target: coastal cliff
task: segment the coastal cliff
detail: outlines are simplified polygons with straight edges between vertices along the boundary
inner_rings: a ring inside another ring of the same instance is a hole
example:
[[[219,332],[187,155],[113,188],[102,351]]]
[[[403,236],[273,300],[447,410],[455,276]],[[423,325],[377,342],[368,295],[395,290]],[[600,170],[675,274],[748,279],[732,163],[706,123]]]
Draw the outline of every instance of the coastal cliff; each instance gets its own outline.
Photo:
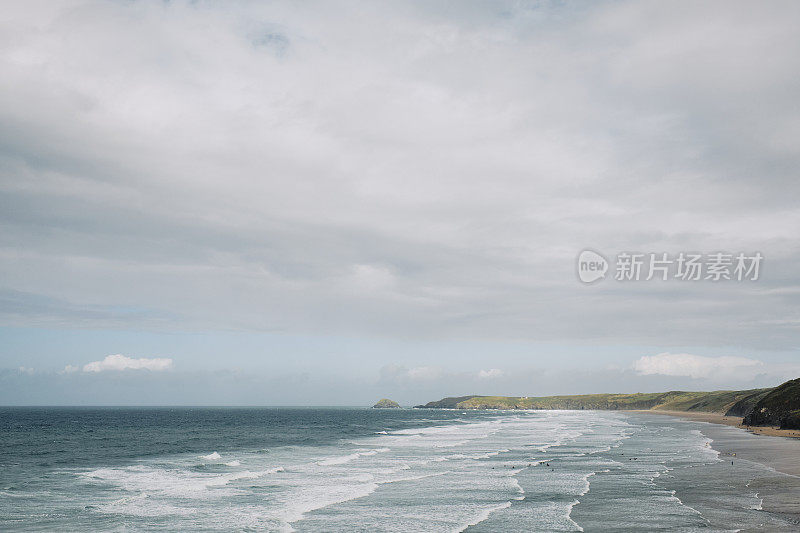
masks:
[[[800,429],[800,377],[773,388],[755,389],[736,391],[725,390],[706,392],[673,391],[658,393],[565,395],[561,396],[526,397],[488,396],[472,395],[445,398],[414,407],[421,408],[512,410],[516,409],[537,410],[644,410],[707,413],[715,413],[730,417],[743,417],[743,426],[771,426],[783,429]]]
[[[608,394],[570,395],[538,397],[470,396],[451,397],[417,406],[419,408],[486,409],[527,409],[582,410],[588,409],[603,410],[664,410],[714,412],[729,414],[729,410],[747,408],[773,390],[772,388],[737,391],[689,392],[685,391],[672,391],[659,393]]]
[[[781,429],[800,429],[800,378],[786,382],[759,399],[744,417],[743,425],[754,426],[777,426]]]

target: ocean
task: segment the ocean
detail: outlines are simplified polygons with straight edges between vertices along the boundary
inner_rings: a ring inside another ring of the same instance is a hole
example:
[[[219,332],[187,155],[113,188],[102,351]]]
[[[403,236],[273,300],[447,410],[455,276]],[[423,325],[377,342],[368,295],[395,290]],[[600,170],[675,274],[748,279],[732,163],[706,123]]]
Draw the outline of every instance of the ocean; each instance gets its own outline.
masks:
[[[295,408],[0,408],[0,531],[377,531],[417,532],[646,531],[735,531],[740,530],[795,531],[798,526],[781,515],[764,511],[758,487],[785,476],[769,468],[716,451],[700,423],[647,414],[606,411],[458,411],[425,409]]]

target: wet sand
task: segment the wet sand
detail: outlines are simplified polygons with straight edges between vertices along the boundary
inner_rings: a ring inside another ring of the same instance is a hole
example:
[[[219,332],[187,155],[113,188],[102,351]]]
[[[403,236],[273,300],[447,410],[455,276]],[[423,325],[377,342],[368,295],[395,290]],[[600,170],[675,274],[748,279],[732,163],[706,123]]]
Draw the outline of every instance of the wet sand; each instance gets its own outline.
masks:
[[[770,428],[747,428],[741,426],[741,418],[712,413],[685,412],[645,410],[637,412],[652,414],[665,415],[694,422],[701,422],[699,428],[702,433],[713,441],[710,446],[721,453],[719,458],[734,461],[744,460],[764,465],[775,472],[755,479],[749,485],[755,489],[763,500],[763,510],[781,515],[791,522],[797,523],[800,532],[800,437],[800,432]]]
[[[666,415],[684,418],[698,422],[709,422],[713,424],[722,424],[728,426],[738,427],[756,435],[768,435],[774,437],[788,437],[794,439],[800,439],[800,430],[794,429],[780,429],[776,427],[760,426],[742,426],[742,417],[736,416],[726,416],[720,413],[704,413],[696,411],[689,412],[682,411],[644,410],[637,413],[650,413],[658,415]],[[796,471],[793,475],[800,475],[800,471]]]
[[[742,417],[725,416],[719,413],[695,412],[691,412],[660,410],[645,410],[637,412],[643,412],[655,414],[663,414],[693,420],[739,427],[755,434],[760,435],[766,435],[782,437],[800,438],[800,430],[792,430],[780,429],[777,427],[742,426]]]

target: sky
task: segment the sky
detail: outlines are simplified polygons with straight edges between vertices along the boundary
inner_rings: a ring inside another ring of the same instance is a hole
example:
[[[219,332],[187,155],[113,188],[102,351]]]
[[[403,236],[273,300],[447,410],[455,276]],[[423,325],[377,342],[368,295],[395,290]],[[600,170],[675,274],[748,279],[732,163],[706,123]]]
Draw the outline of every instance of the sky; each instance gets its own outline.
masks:
[[[800,5],[796,2],[614,2],[279,2],[31,1],[7,3],[0,14],[0,405],[368,405],[385,396],[409,405],[465,394],[529,395],[764,387],[800,376],[800,100]],[[756,280],[615,280],[614,261],[621,253],[712,254],[719,252],[764,256]],[[578,254],[588,248],[612,263],[605,279],[583,284],[576,273]]]

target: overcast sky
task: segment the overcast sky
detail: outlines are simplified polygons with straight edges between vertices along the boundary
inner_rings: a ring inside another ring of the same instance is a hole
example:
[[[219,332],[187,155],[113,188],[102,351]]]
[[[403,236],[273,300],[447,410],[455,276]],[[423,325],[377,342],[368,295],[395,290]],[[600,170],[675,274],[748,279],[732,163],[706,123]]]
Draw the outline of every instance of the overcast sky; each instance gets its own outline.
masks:
[[[800,375],[800,38],[800,2],[203,2],[48,2],[5,2],[0,22],[0,403],[100,403],[367,404],[384,395],[412,404],[457,394],[539,394],[767,386]],[[758,281],[601,281],[586,286],[576,277],[576,256],[587,247],[613,259],[619,252],[760,252],[764,259]]]

